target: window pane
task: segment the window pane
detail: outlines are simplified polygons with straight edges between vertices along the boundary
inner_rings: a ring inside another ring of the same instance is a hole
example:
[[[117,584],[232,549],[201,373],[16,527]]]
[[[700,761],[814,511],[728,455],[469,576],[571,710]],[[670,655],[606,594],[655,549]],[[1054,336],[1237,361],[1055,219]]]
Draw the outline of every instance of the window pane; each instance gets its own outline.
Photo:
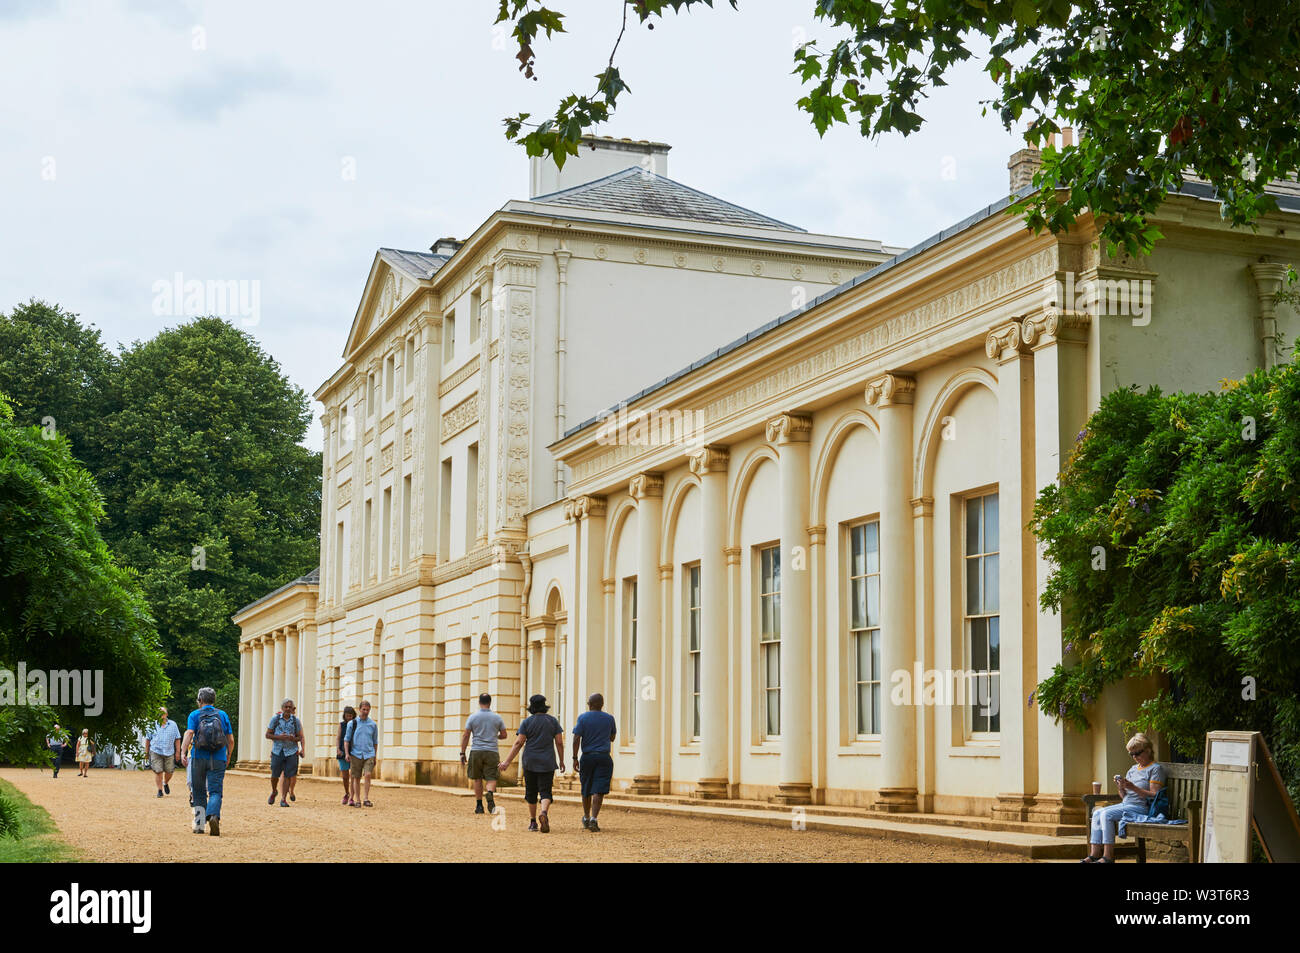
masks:
[[[994,493],[984,497],[984,552],[999,552],[999,507],[998,494]]]
[[[872,680],[879,680],[881,669],[880,659],[881,643],[881,634],[878,629],[870,634],[871,664]]]
[[[1000,731],[1000,680],[999,676],[995,675],[991,677],[991,691],[990,696],[991,700],[988,731],[995,732]]]
[[[700,737],[700,698],[697,694],[694,699],[693,714],[693,722],[692,737]]]
[[[966,530],[965,553],[969,555],[980,553],[980,537],[979,528],[981,508],[979,499],[966,501]]]
[[[780,733],[780,696],[778,691],[767,691],[767,734],[773,736],[778,736]]]
[[[1000,670],[1000,653],[999,649],[1000,633],[1000,617],[992,616],[988,620],[989,660],[989,669],[995,671]]]
[[[773,633],[772,610],[772,597],[760,597],[760,614],[761,636],[765,639],[769,638]]]
[[[870,733],[879,733],[881,729],[880,710],[881,700],[881,693],[879,684],[871,686],[872,718]]]
[[[857,681],[868,681],[871,677],[871,649],[870,645],[871,635],[867,633],[860,633],[856,636],[855,643]]]
[[[859,684],[857,694],[857,734],[873,733],[870,722],[871,704],[871,695],[870,686],[866,684]]]
[[[880,626],[880,579],[878,575],[867,577],[867,621],[869,626]]]
[[[966,578],[966,615],[980,614],[982,610],[980,594],[980,557],[965,558]]]
[[[983,568],[983,590],[982,611],[986,613],[998,612],[999,606],[999,555],[995,553],[982,558]]]
[[[766,647],[766,686],[770,688],[780,687],[780,645],[773,644]]]
[[[970,668],[975,671],[984,671],[988,670],[987,659],[987,620],[983,618],[969,619],[970,631]]]
[[[867,581],[865,577],[851,580],[850,585],[851,592],[850,621],[850,629],[857,630],[867,627]]]
[[[778,592],[780,589],[780,575],[781,569],[780,552],[779,547],[772,547],[770,551],[772,564],[772,584],[771,591]]]
[[[700,614],[699,610],[692,610],[689,615],[690,621],[690,651],[694,652],[699,650],[699,626]]]
[[[781,614],[780,610],[781,604],[781,597],[779,591],[770,598],[772,609],[772,627],[771,632],[774,637],[779,638],[781,633]]]
[[[693,692],[698,695],[701,688],[701,669],[699,656],[695,655],[692,660],[693,676]]]
[[[879,524],[875,522],[865,525],[866,553],[866,572],[871,573],[879,573]]]
[[[850,529],[851,554],[850,571],[850,576],[860,576],[866,572],[865,545],[865,526],[855,526]]]

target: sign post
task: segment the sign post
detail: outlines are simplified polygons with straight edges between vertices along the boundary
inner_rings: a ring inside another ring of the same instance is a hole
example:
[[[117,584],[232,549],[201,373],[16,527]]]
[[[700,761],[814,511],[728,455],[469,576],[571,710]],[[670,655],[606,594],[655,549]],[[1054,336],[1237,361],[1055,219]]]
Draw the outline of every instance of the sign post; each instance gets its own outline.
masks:
[[[1251,859],[1251,831],[1256,832],[1270,862],[1300,862],[1300,821],[1260,732],[1215,731],[1207,734],[1203,793],[1205,820],[1202,834],[1201,857],[1203,863],[1248,863]]]

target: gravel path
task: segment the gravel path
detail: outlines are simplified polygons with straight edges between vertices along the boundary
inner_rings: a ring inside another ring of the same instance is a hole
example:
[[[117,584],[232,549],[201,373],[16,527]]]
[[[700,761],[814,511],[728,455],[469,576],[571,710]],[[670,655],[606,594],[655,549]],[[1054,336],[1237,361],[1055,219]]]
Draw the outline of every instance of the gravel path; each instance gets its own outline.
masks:
[[[372,788],[373,810],[342,807],[342,785],[337,779],[300,779],[297,802],[288,810],[266,805],[270,780],[232,774],[226,779],[221,838],[192,834],[183,771],[177,773],[170,797],[156,799],[151,773],[96,769],[85,780],[66,768],[55,781],[49,771],[4,768],[0,775],[49,812],[66,840],[91,861],[136,862],[191,862],[201,860],[238,862],[497,861],[711,862],[715,861],[990,862],[1023,860],[1015,855],[819,831],[796,831],[726,820],[656,816],[647,812],[608,807],[601,812],[601,833],[583,831],[578,808],[557,803],[551,811],[552,831],[548,836],[527,832],[527,807],[519,800],[503,800],[504,830],[494,830],[493,817],[473,815],[473,798],[420,788]]]

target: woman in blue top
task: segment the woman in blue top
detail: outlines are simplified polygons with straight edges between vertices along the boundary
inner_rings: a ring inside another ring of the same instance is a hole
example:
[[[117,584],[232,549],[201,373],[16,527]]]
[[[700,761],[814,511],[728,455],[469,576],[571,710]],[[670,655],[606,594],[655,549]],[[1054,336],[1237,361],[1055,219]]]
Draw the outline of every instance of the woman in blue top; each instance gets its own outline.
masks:
[[[1118,804],[1110,805],[1093,811],[1090,838],[1090,853],[1082,863],[1113,863],[1114,845],[1118,825],[1122,822],[1136,821],[1149,815],[1151,803],[1163,788],[1167,773],[1164,767],[1154,760],[1154,747],[1144,733],[1137,733],[1126,743],[1128,752],[1135,762],[1124,778],[1116,775],[1114,779],[1124,799]]]

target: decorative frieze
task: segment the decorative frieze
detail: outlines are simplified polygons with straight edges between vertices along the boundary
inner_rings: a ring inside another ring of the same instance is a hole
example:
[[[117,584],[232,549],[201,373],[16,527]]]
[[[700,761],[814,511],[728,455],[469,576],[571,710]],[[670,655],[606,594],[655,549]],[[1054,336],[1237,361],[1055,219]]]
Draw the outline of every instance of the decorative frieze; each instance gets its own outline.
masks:
[[[708,427],[842,369],[876,359],[882,351],[923,335],[942,325],[962,319],[968,312],[1032,286],[1055,271],[1056,259],[1054,246],[1046,248],[893,318],[889,318],[799,360],[773,369],[743,387],[730,391],[696,410],[697,427]],[[571,466],[572,481],[576,484],[610,470],[643,453],[646,448],[623,443]]]
[[[342,508],[351,502],[353,485],[351,478],[345,481],[337,488],[336,499],[337,508]]]
[[[393,468],[395,446],[391,443],[381,450],[380,457],[380,472],[385,473]]]
[[[438,391],[439,398],[444,397],[456,387],[478,373],[480,368],[480,357],[476,354],[467,362],[439,384]]]
[[[478,395],[477,390],[444,414],[441,419],[441,439],[445,442],[451,437],[477,422],[479,416]]]
[[[403,459],[410,459],[413,454],[413,449],[414,441],[412,429],[408,429],[404,432],[403,447]]]

